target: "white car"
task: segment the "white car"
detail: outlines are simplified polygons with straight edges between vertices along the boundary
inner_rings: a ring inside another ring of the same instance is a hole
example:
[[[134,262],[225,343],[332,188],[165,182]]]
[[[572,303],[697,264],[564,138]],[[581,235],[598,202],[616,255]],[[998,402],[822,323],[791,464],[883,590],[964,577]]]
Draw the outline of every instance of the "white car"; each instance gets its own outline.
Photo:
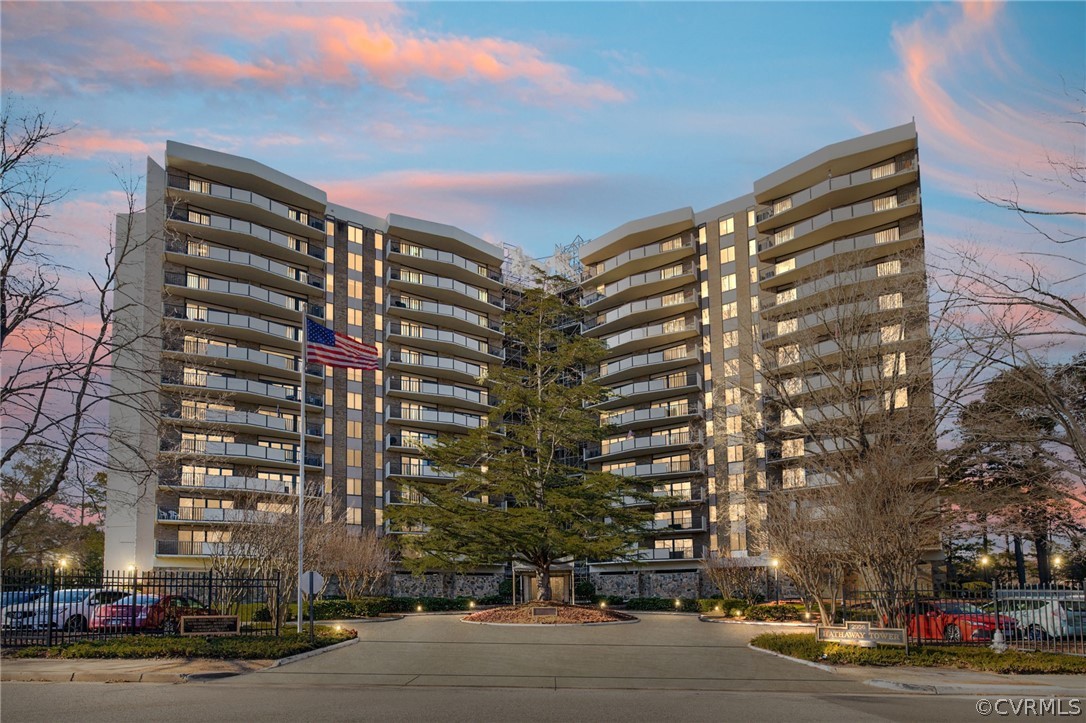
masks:
[[[50,595],[45,595],[33,601],[11,605],[2,610],[2,626],[7,629],[20,629],[42,630],[51,627],[62,628],[69,631],[85,631],[94,610],[98,605],[112,603],[128,594],[124,591],[91,589],[69,589],[56,591]],[[50,603],[53,607],[50,615]]]
[[[1017,620],[1019,633],[1026,639],[1041,640],[1049,638],[1076,637],[1086,635],[1086,602],[1080,599],[1041,597],[1012,597],[999,600],[999,614]],[[988,608],[995,607],[989,604]]]

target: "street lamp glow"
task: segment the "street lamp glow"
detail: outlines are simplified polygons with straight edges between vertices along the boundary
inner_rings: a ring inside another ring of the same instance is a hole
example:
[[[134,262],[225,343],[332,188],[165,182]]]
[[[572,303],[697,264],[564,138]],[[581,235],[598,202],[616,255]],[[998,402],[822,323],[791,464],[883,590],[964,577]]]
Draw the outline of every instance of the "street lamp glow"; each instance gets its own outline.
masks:
[[[126,568],[127,571],[131,573],[136,571],[136,567],[135,564],[129,564]]]
[[[61,570],[63,570],[67,567],[68,563],[68,559],[65,557],[61,557],[58,563],[58,564]]]
[[[1053,564],[1056,568],[1061,566],[1063,561],[1061,556],[1058,555],[1053,558]]]
[[[987,555],[983,555],[980,559],[979,563],[983,566],[987,566],[990,564],[991,560],[989,556]]]
[[[775,568],[779,566],[780,562],[781,561],[777,558],[773,558],[771,561],[771,565]]]

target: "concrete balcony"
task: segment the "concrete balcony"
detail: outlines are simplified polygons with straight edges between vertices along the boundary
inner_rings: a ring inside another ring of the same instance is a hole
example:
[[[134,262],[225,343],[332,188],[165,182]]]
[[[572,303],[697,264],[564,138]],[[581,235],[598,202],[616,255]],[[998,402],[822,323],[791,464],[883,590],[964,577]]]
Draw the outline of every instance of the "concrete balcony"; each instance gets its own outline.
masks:
[[[306,295],[316,294],[323,299],[324,279],[323,273],[313,273],[249,252],[214,246],[204,241],[170,238],[165,242],[166,260],[186,266],[191,270],[217,273],[249,279],[258,284],[282,288],[291,292]]]
[[[469,284],[481,286],[500,293],[503,281],[501,271],[453,253],[432,249],[413,243],[390,240],[386,251],[388,263],[397,263],[429,272],[437,276],[456,278]]]
[[[671,405],[638,409],[618,414],[607,415],[601,418],[601,426],[612,426],[624,429],[636,429],[657,426],[669,420],[680,420],[703,416],[704,410],[701,404],[688,402],[678,405]]]
[[[593,312],[639,298],[652,296],[696,282],[697,278],[697,265],[685,261],[678,270],[671,266],[633,275],[606,285],[601,292],[598,287],[586,288],[581,304]]]
[[[625,328],[644,325],[667,317],[685,313],[697,309],[699,300],[696,292],[692,290],[628,303],[585,321],[581,329],[586,336],[600,336]]]
[[[656,346],[674,344],[700,335],[700,322],[694,317],[673,319],[659,324],[630,329],[621,333],[602,338],[609,352],[618,355],[632,353]]]
[[[384,502],[386,506],[395,505],[416,505],[427,504],[429,501],[415,490],[389,489],[384,492]]]
[[[232,306],[244,311],[283,316],[292,316],[299,319],[303,311],[316,318],[324,319],[324,301],[307,303],[294,297],[245,282],[225,280],[178,272],[166,272],[164,276],[168,293],[172,296],[185,298],[205,303]]]
[[[404,409],[397,405],[389,405],[386,409],[386,422],[424,428],[429,430],[450,432],[455,433],[486,426],[486,418],[481,416],[449,411],[441,411],[434,409]]]
[[[438,438],[437,434],[430,434],[414,433],[410,435],[404,434],[397,432],[389,433],[385,438],[385,451],[403,451],[414,452],[422,448],[437,442]]]
[[[654,519],[645,525],[645,529],[650,532],[657,533],[677,533],[698,532],[707,530],[707,520],[705,516],[700,516],[694,515],[688,520],[682,520]]]
[[[454,473],[440,472],[431,465],[419,463],[406,463],[395,461],[391,461],[385,464],[385,478],[408,478],[432,480],[453,480],[458,476]]]
[[[639,548],[635,550],[632,556],[639,560],[650,562],[655,561],[684,560],[705,559],[706,555],[704,545],[695,545],[693,548],[672,550],[667,548]]]
[[[208,557],[227,554],[246,556],[255,556],[255,552],[247,553],[241,545],[219,542],[168,540],[155,540],[156,555],[162,557]]]
[[[501,321],[476,312],[470,311],[453,305],[416,298],[406,298],[394,295],[389,297],[386,307],[386,313],[391,317],[396,317],[491,338],[500,338],[503,334]]]
[[[167,173],[167,186],[171,194],[184,201],[225,215],[244,215],[264,224],[281,227],[285,230],[312,237],[322,237],[325,232],[323,213],[292,207],[251,191],[174,173]]]
[[[699,430],[686,429],[630,438],[602,445],[599,449],[586,450],[584,456],[586,462],[599,462],[650,453],[657,454],[704,445],[704,437]]]
[[[674,238],[631,249],[607,260],[588,265],[582,275],[582,283],[595,285],[609,282],[668,263],[672,263],[694,254],[696,247],[696,238],[694,234],[686,233]]]
[[[470,359],[487,363],[501,362],[505,357],[505,350],[502,346],[456,332],[439,329],[412,326],[394,322],[389,324],[386,333],[386,342],[408,345],[454,356],[462,356]]]
[[[611,409],[622,406],[647,402],[667,398],[674,398],[686,393],[700,392],[702,383],[700,374],[693,372],[679,372],[663,377],[611,387],[612,397],[595,407],[602,409]]]
[[[667,478],[686,477],[694,475],[700,476],[705,474],[705,470],[701,465],[687,461],[677,461],[673,462],[653,462],[637,464],[622,468],[611,470],[612,474],[627,477],[634,477],[646,479],[651,478]]]
[[[275,513],[251,509],[231,508],[203,508],[197,507],[163,508],[158,508],[157,521],[161,523],[185,523],[250,524],[268,524],[276,522],[281,516]]]
[[[203,490],[219,492],[236,492],[297,497],[296,482],[275,480],[238,475],[204,475],[200,477],[187,478],[181,475],[171,481],[160,478],[160,486],[173,489],[190,490]],[[306,497],[319,498],[323,496],[322,482],[316,482],[311,479],[307,484]]]
[[[222,393],[237,401],[264,403],[271,400],[277,403],[285,402],[296,408],[299,402],[299,390],[297,386],[278,384],[250,379],[243,379],[213,374],[204,374],[192,372],[184,373],[179,371],[175,373],[163,373],[161,378],[163,385],[204,389]],[[323,393],[308,392],[306,406],[318,411],[324,407]]]
[[[178,407],[170,407],[162,409],[162,416],[167,419],[180,420],[186,423],[201,422],[220,428],[241,431],[277,434],[297,438],[299,433],[297,419],[290,419],[268,414],[254,412]],[[324,439],[323,424],[319,422],[306,422],[306,436],[318,439]]]
[[[203,457],[234,461],[239,463],[266,464],[296,468],[298,464],[298,454],[296,449],[283,449],[255,444],[184,439],[171,441],[163,439],[159,449],[164,453],[172,453],[187,457]],[[318,454],[305,454],[305,467],[323,469],[323,457]]]
[[[243,314],[209,309],[188,308],[175,304],[164,304],[164,318],[179,321],[187,328],[202,329],[218,333],[224,333],[233,339],[264,343],[280,344],[284,341],[298,343],[300,339],[300,327],[266,320]]]
[[[832,209],[784,228],[759,241],[759,261],[769,262],[781,257],[786,257],[822,244],[837,238],[854,235],[876,226],[890,224],[917,213],[920,206],[920,192],[916,186],[900,190],[894,194]]]
[[[666,486],[655,486],[651,493],[652,500],[642,500],[632,497],[622,497],[623,506],[631,507],[642,506],[654,506],[666,501],[671,505],[699,504],[705,500],[705,494],[701,487],[693,487],[688,494],[672,494]]]
[[[903,185],[915,182],[920,168],[914,151],[873,167],[856,171],[846,175],[831,177],[813,186],[776,201],[756,213],[757,231],[763,233],[836,206],[851,204],[866,198],[883,194]]]
[[[471,389],[448,384],[391,377],[385,383],[385,392],[387,397],[398,397],[418,401],[455,406],[461,406],[479,411],[487,411],[492,405],[487,391]]]
[[[164,352],[178,354],[183,356],[204,357],[217,361],[211,363],[217,366],[228,366],[237,371],[246,371],[265,374],[270,371],[288,374],[292,376],[298,375],[302,361],[298,357],[291,358],[247,348],[213,344],[184,342],[184,340],[164,340],[163,348]],[[311,363],[306,366],[306,376],[314,378],[310,383],[318,386],[323,384],[324,376],[323,366]]]
[[[701,362],[701,354],[699,348],[689,344],[682,348],[643,353],[611,360],[601,363],[599,381],[604,384],[612,385],[631,378],[650,376]]]
[[[237,248],[240,250],[306,267],[315,272],[324,272],[325,247],[323,243],[314,243],[312,239],[302,236],[285,233],[254,223],[226,216],[222,216],[197,209],[178,208],[170,212],[167,224],[182,233],[194,236],[210,243]],[[320,238],[325,238],[322,231]]]
[[[431,373],[451,380],[472,383],[477,383],[484,375],[486,367],[482,365],[459,359],[426,354],[419,352],[395,349],[391,349],[386,354],[385,370],[404,371],[418,373]]]
[[[438,301],[472,309],[485,313],[492,312],[496,309],[504,309],[504,299],[500,292],[467,284],[457,280],[397,267],[391,265],[386,276],[389,288],[409,293],[419,293]]]

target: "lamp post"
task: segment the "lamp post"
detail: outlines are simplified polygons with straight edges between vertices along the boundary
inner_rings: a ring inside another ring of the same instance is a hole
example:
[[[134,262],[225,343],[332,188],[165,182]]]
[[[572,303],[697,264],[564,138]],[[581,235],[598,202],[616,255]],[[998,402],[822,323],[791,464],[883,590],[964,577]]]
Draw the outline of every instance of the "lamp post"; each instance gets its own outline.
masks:
[[[985,582],[990,584],[989,575],[989,567],[991,564],[991,558],[987,554],[980,556],[979,563],[983,572]]]
[[[775,605],[779,606],[780,602],[779,573],[779,567],[780,561],[778,558],[774,558],[770,561],[774,571]]]
[[[64,589],[64,575],[68,562],[67,557],[63,557],[59,560],[58,564],[60,571],[60,576],[59,589]]]
[[[1052,582],[1054,584],[1058,584],[1059,573],[1062,566],[1063,561],[1061,556],[1057,555],[1052,558],[1052,569],[1053,567]]]

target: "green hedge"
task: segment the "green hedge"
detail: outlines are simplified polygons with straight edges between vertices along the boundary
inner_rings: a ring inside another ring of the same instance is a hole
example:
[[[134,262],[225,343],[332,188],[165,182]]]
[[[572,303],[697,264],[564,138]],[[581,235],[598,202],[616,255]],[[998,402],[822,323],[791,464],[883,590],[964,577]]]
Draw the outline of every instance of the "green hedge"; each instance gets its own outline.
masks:
[[[744,612],[750,607],[750,603],[746,600],[737,598],[709,598],[709,599],[698,599],[698,608],[700,612],[732,617],[735,611]]]
[[[900,647],[863,648],[816,641],[813,634],[790,634],[770,633],[757,636],[751,640],[751,645],[801,659],[835,665],[907,666],[956,668],[1006,674],[1046,674],[1057,673],[1086,674],[1086,659],[1078,656],[1054,653],[1010,650],[1003,653],[997,653],[986,647],[946,646],[910,646],[908,654]]]
[[[279,636],[231,636],[213,637],[183,636],[126,636],[113,639],[81,641],[52,647],[37,646],[4,652],[5,656],[20,658],[63,658],[67,659],[94,658],[103,659],[176,658],[251,659],[278,659],[352,639],[358,635],[355,630],[338,630],[325,626],[316,626],[315,631],[315,642],[311,642],[307,631],[300,635],[295,631],[285,631]]]
[[[357,618],[358,617],[375,617],[383,613],[394,613],[415,612],[420,606],[424,612],[458,611],[470,609],[471,599],[466,597],[448,598],[429,597],[407,598],[379,597],[367,597],[351,601],[343,599],[327,599],[317,600],[314,604],[314,618],[320,620]],[[303,614],[307,620],[309,614],[308,604],[303,607]]]
[[[761,604],[747,607],[744,614],[748,620],[781,622],[788,621],[804,621],[807,610],[802,604],[791,604],[771,605]]]
[[[655,611],[694,612],[699,612],[698,600],[687,598],[669,598],[647,597],[645,598],[631,598],[626,601],[626,610]]]

